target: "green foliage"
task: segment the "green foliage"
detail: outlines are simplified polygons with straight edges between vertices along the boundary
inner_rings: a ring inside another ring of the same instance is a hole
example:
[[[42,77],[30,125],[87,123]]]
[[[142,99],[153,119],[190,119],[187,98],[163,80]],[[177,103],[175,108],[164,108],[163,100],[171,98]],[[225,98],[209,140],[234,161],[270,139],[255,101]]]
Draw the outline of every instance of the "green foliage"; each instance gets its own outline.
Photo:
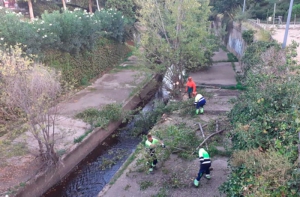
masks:
[[[238,62],[238,58],[232,53],[227,53],[228,61],[229,62]]]
[[[93,129],[90,129],[88,130],[82,135],[76,138],[74,138],[74,143],[80,143],[87,135],[93,131]]]
[[[143,112],[145,111],[140,111],[137,116],[139,117],[139,118],[135,120],[134,128],[131,130],[131,134],[135,136],[137,136],[147,131],[152,128],[161,117],[163,114],[165,110],[165,106],[163,102],[159,101],[155,101],[154,106],[155,104],[155,109],[154,107],[153,111],[149,111]]]
[[[255,31],[253,30],[245,30],[247,31],[243,31],[242,36],[243,39],[249,46],[252,42],[253,44],[254,38]]]
[[[227,196],[240,196],[238,195],[247,196],[290,196],[295,197],[299,195],[295,186],[298,185],[289,181],[292,180],[292,176],[291,172],[293,168],[295,168],[286,156],[274,150],[271,150],[267,152],[261,152],[258,150],[252,150],[246,151],[238,151],[233,154],[230,165],[231,165],[232,171],[229,181],[225,182],[221,187],[221,191],[226,192]],[[296,189],[290,189],[294,187]]]
[[[75,9],[74,11],[65,11],[62,13],[55,11],[51,13],[45,12],[40,20],[36,20],[32,23],[20,19],[21,15],[13,12],[2,9],[0,12],[2,16],[2,20],[0,22],[0,38],[3,38],[2,43],[6,43],[8,45],[14,45],[18,42],[24,46],[24,50],[28,53],[37,53],[44,52],[51,49],[56,49],[74,54],[78,54],[78,52],[84,49],[92,50],[100,37],[112,38],[121,41],[123,36],[124,19],[121,12],[112,9],[96,11],[93,15],[79,9]]]
[[[125,0],[121,1],[117,0],[107,0],[105,4],[105,6],[107,9],[112,8],[117,9],[117,10],[122,12],[125,17],[132,20],[136,17],[135,16],[134,10],[133,10],[135,5],[133,0]]]
[[[195,106],[193,104],[193,99],[187,99],[189,100],[178,102],[169,102],[164,111],[166,112],[164,113],[171,113],[175,111],[178,111],[181,116],[186,116],[188,115],[192,117],[195,116],[195,110],[194,112]]]
[[[292,10],[292,14],[297,15],[299,16],[300,14],[300,4],[295,4],[297,5],[294,5]]]
[[[115,150],[110,150],[108,153],[109,156],[105,158],[106,157],[102,157],[101,165],[98,167],[102,170],[110,169],[113,166],[120,160],[124,158],[127,155],[126,150],[121,149],[117,149]]]
[[[173,152],[178,154],[178,156],[184,159],[188,159],[189,160],[194,158],[193,154],[192,153],[201,142],[196,135],[195,131],[192,130],[184,125],[174,126],[173,125],[163,129],[152,132],[154,136],[157,136],[158,138],[163,140],[165,145],[168,147],[169,151]]]
[[[145,190],[150,187],[153,186],[153,182],[149,181],[144,181],[140,182],[140,190]]]
[[[167,69],[171,69],[172,75],[169,82],[173,83],[182,79],[182,70],[193,70],[205,66],[209,66],[211,63],[211,58],[215,40],[210,36],[207,28],[208,24],[208,16],[210,12],[209,1],[205,0],[200,2],[196,0],[184,1],[177,0],[173,1],[155,1],[155,3],[151,0],[139,0],[135,3],[139,6],[138,13],[140,24],[138,28],[142,30],[141,40],[140,44],[145,50],[143,54],[139,54],[147,63],[146,65],[151,69],[157,72],[164,73]],[[147,28],[147,32],[143,30]]]
[[[243,2],[239,0],[227,0],[225,4],[223,0],[213,0],[215,1],[211,1],[210,5],[213,7],[212,11],[215,15],[220,13],[223,14],[229,15],[235,12],[235,11],[238,7],[242,7],[243,6],[242,4]]]
[[[86,122],[92,125],[92,127],[99,127],[103,128],[107,126],[110,121],[117,121],[124,117],[125,112],[123,112],[121,104],[107,104],[101,109],[103,110],[98,110],[93,108],[87,109],[86,110],[75,115],[75,118],[77,118],[81,119]]]
[[[230,161],[232,172],[228,180],[219,188],[229,196],[299,196],[300,192],[298,187],[299,183],[299,175],[295,174],[296,165],[294,165],[298,157],[297,144],[299,143],[298,134],[300,130],[300,113],[299,109],[300,97],[299,76],[289,72],[290,69],[296,71],[296,66],[292,60],[295,45],[284,51],[274,43],[269,43],[261,42],[250,45],[243,58],[247,67],[247,73],[243,82],[247,87],[246,91],[242,93],[229,114],[233,129],[230,133],[232,144],[233,155]]]
[[[50,50],[50,51],[45,52],[44,58],[42,60],[46,64],[59,70],[62,72],[62,78],[66,81],[75,83],[76,86],[89,84],[89,80],[110,69],[117,65],[129,51],[129,48],[122,44],[114,41],[110,41],[104,38],[102,38],[95,43],[95,49],[91,51],[86,51],[82,52],[75,56],[71,55],[70,53]]]
[[[122,105],[120,104],[109,104],[105,106],[104,107],[100,112],[100,115],[102,115],[108,119],[108,120],[113,121],[117,121],[121,119],[123,114]]]
[[[280,49],[280,45],[275,42],[271,42],[260,41],[256,42],[247,47],[243,57],[242,56],[242,61],[244,65],[244,72],[246,76],[248,71],[248,70],[258,65],[262,64],[261,55],[263,53],[272,47],[277,47],[275,48]]]
[[[59,156],[57,157],[60,157],[66,153],[66,150],[65,149],[61,149],[57,151],[56,150],[56,154]]]

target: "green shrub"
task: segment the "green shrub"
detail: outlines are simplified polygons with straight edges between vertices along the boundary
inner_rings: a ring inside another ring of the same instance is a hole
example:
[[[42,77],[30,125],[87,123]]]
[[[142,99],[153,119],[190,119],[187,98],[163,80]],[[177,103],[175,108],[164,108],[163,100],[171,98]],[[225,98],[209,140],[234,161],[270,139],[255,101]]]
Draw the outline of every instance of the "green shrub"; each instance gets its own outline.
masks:
[[[245,76],[244,84],[248,87],[235,102],[235,105],[229,114],[229,118],[233,127],[230,136],[232,143],[233,156],[230,160],[231,168],[231,174],[228,180],[219,188],[229,196],[299,196],[300,192],[298,187],[300,179],[296,171],[295,163],[298,157],[297,144],[299,143],[298,134],[300,130],[300,113],[299,109],[300,95],[299,77],[289,72],[287,68],[295,70],[296,66],[292,60],[294,52],[294,46],[290,47],[284,51],[279,49],[278,45],[273,43],[261,43],[253,43],[246,52],[243,59],[247,64],[247,73]]]
[[[280,154],[275,150],[270,150],[266,152],[262,152],[256,149],[253,149],[248,151],[238,151],[233,154],[230,165],[231,165],[232,171],[229,181],[222,185],[220,189],[221,191],[226,192],[227,196],[294,196],[294,197],[298,196],[297,190],[292,188],[296,186],[290,182],[292,178],[291,170],[296,167],[290,162],[288,157],[284,154]]]
[[[257,65],[258,65],[262,64],[261,55],[261,54],[265,52],[272,47],[274,47],[279,50],[281,48],[279,44],[275,42],[271,42],[260,41],[256,42],[247,47],[247,48],[242,58],[242,62],[244,65],[244,72],[246,77],[248,70],[249,70]]]
[[[114,39],[122,42],[123,35],[124,21],[122,13],[115,10],[106,10],[96,11],[93,15],[79,9],[75,9],[74,11],[65,11],[61,13],[58,10],[51,13],[46,12],[42,15],[40,20],[36,20],[32,23],[24,20],[20,20],[21,15],[1,8],[0,13],[3,17],[0,21],[0,38],[3,38],[2,43],[5,43],[9,45],[14,45],[17,43],[23,44],[25,52],[38,54],[42,51],[53,49],[68,52],[72,54],[78,54],[78,52],[84,49],[92,50],[100,37],[105,37]]]
[[[253,30],[245,30],[247,31],[243,31],[242,36],[243,39],[249,46],[252,42],[253,44],[254,39],[254,35],[255,31]]]
[[[238,58],[232,53],[227,53],[228,61],[231,62],[238,62]]]
[[[75,115],[75,118],[77,118],[81,119],[86,122],[92,125],[92,127],[99,127],[103,128],[107,126],[110,121],[117,121],[125,117],[127,113],[123,112],[122,105],[120,104],[107,104],[101,109],[103,110],[98,110],[93,108],[87,109]]]

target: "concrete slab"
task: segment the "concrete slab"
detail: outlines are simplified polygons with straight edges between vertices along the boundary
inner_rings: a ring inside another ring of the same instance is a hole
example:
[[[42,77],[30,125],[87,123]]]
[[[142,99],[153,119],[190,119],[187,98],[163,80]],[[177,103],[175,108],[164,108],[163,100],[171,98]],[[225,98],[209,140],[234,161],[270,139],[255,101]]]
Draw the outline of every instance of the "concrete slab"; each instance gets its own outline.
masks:
[[[199,71],[191,73],[190,74],[189,76],[191,76],[195,82],[197,86],[200,85],[206,84],[207,85],[216,85],[231,86],[235,86],[237,82],[236,81],[235,76],[236,78],[236,74],[231,63],[232,62],[218,62],[220,63],[215,63],[210,67],[204,70]]]
[[[214,51],[214,56],[212,58],[213,61],[216,62],[224,61],[228,61],[228,59],[227,52],[226,52],[220,48],[219,47],[219,51],[215,52]]]
[[[136,87],[137,81],[140,81],[143,76],[140,72],[136,71],[128,70],[122,70],[116,73],[109,73],[104,75],[93,83],[93,84],[75,94],[71,99],[60,104],[60,114],[66,116],[71,117],[80,112],[86,109],[90,108],[94,108],[101,109],[101,107],[107,104],[114,103],[123,103],[129,97],[132,90]]]

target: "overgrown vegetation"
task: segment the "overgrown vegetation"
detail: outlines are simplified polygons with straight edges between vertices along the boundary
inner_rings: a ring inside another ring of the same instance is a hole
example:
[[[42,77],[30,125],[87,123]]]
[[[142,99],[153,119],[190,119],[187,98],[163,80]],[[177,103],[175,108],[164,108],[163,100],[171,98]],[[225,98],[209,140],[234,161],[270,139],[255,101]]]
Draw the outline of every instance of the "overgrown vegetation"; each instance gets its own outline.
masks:
[[[247,90],[235,102],[234,109],[228,114],[234,129],[229,133],[232,140],[232,149],[234,152],[230,161],[231,170],[231,174],[228,180],[224,183],[220,189],[228,196],[299,196],[300,174],[296,164],[298,156],[297,145],[299,142],[298,136],[300,119],[299,118],[299,94],[300,90],[297,66],[294,61],[296,44],[283,51],[276,43],[257,42],[252,44],[247,50],[243,59],[247,71],[243,80],[243,84],[247,86]]]
[[[3,51],[0,50],[1,63],[0,67],[1,83],[0,81],[1,99],[0,101],[5,107],[0,111],[7,116],[13,116],[17,117],[20,111],[23,115],[23,124],[19,127],[25,129],[25,131],[29,131],[37,142],[40,156],[48,166],[54,165],[59,160],[54,149],[55,140],[54,135],[55,129],[55,125],[58,109],[56,105],[61,94],[65,90],[69,90],[69,87],[67,83],[61,84],[60,74],[53,69],[48,68],[41,64],[34,63],[24,54],[18,46],[14,47],[10,47],[9,50]]]
[[[253,43],[254,39],[254,35],[255,31],[253,30],[247,30],[242,32],[242,37],[245,42],[249,45],[252,43]]]
[[[228,61],[229,62],[238,62],[238,60],[236,56],[232,53],[227,53]]]
[[[184,84],[184,70],[193,70],[198,69],[204,66],[209,66],[212,62],[211,57],[213,54],[213,49],[215,46],[215,39],[209,36],[208,25],[208,17],[210,12],[209,1],[205,0],[200,3],[198,0],[182,1],[178,0],[172,1],[155,1],[155,3],[151,0],[138,0],[136,3],[138,7],[137,14],[139,22],[138,27],[141,33],[141,42],[138,44],[144,49],[143,53],[138,54],[148,67],[157,73],[167,74],[167,82],[171,84],[178,83],[180,87]],[[169,89],[173,92],[173,87]],[[145,31],[146,29],[152,31]]]
[[[87,109],[84,111],[79,113],[74,117],[81,119],[87,123],[91,124],[91,128],[82,135],[77,138],[74,139],[74,143],[78,143],[82,141],[88,134],[92,132],[94,128],[98,127],[99,128],[104,128],[111,122],[117,121],[120,120],[125,120],[131,112],[124,112],[121,104],[109,104],[104,106],[101,110],[94,109],[94,108]]]
[[[82,50],[92,50],[100,37],[112,38],[121,41],[123,37],[123,32],[124,20],[122,16],[122,13],[115,10],[103,10],[95,12],[93,15],[79,9],[72,11],[64,11],[62,14],[57,11],[50,13],[45,12],[40,20],[38,19],[31,23],[30,22],[21,20],[22,15],[5,9],[1,9],[0,12],[2,16],[2,20],[0,22],[0,35],[2,44],[6,43],[9,46],[13,46],[18,43],[23,45],[25,51],[29,54],[38,54],[47,50],[52,49],[59,50],[73,54],[77,54]]]

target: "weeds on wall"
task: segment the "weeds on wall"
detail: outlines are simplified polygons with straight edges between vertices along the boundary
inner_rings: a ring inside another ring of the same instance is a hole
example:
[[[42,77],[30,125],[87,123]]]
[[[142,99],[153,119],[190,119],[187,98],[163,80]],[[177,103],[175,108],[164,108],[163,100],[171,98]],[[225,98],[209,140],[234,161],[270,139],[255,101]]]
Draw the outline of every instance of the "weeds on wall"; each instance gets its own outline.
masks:
[[[75,118],[81,119],[85,122],[90,124],[91,125],[91,129],[87,130],[84,134],[74,139],[74,143],[78,143],[82,141],[88,134],[92,132],[94,128],[105,128],[111,122],[117,121],[122,119],[125,120],[125,118],[132,112],[124,112],[121,104],[108,104],[101,109],[103,110],[98,110],[94,108],[87,109],[84,111],[75,115]]]

